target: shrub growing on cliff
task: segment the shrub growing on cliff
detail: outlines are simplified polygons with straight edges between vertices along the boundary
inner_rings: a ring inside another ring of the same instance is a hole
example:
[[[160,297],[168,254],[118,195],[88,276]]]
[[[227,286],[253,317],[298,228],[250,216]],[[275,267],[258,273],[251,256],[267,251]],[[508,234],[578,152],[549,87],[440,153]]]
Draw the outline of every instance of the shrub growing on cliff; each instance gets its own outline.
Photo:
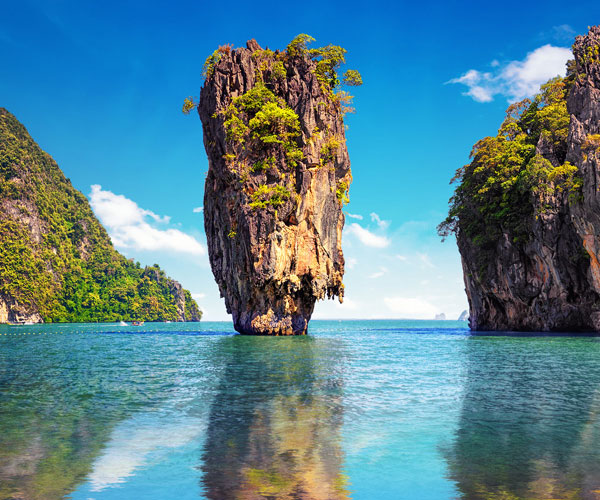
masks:
[[[211,55],[207,57],[203,66],[202,71],[202,75],[205,79],[211,77],[214,72],[215,65],[220,61],[221,55],[217,48]]]
[[[321,48],[308,49],[308,44],[316,40],[312,37],[305,34],[300,34],[291,41],[287,48],[287,54],[291,57],[304,57],[307,55],[316,62],[315,74],[323,89],[330,97],[334,97],[334,90],[339,90],[339,87],[342,83],[350,86],[357,86],[362,85],[362,77],[357,70],[347,70],[344,74],[341,80],[337,72],[338,68],[345,63],[345,56],[347,50],[339,46],[331,44]]]
[[[336,196],[338,200],[342,206],[350,202],[349,198],[348,193],[349,188],[348,184],[344,181],[339,181],[337,184]]]
[[[254,209],[261,208],[265,208],[268,206],[272,206],[276,208],[285,203],[291,197],[291,192],[286,187],[279,185],[270,186],[268,185],[261,185],[251,196],[251,202],[249,206]]]
[[[241,145],[250,139],[259,145],[259,149],[280,150],[287,159],[289,166],[293,167],[303,158],[303,154],[296,142],[300,128],[298,115],[270,90],[260,83],[241,96],[235,98],[224,112],[225,118],[224,125],[228,140],[234,144]],[[268,156],[273,157],[273,150]]]
[[[336,70],[343,64],[345,63],[345,54],[348,52],[344,48],[330,44],[325,47],[310,50],[309,53],[313,59],[317,62],[315,73],[320,83],[325,84],[330,88],[333,89],[340,85],[340,81]]]
[[[303,57],[308,51],[307,45],[316,40],[312,36],[305,34],[299,34],[288,44],[287,48],[287,52],[290,57]]]
[[[189,96],[189,97],[185,98],[182,107],[182,112],[187,115],[188,114],[194,109],[197,107],[197,103],[195,102],[193,97]]]
[[[209,78],[213,75],[215,66],[217,65],[223,55],[229,55],[231,51],[231,44],[226,44],[228,45],[219,46],[211,55],[207,57],[203,66],[202,75],[205,79]]]
[[[347,70],[343,76],[343,83],[350,86],[359,86],[363,84],[362,77],[360,73],[356,70]]]
[[[252,138],[260,141],[265,144],[286,144],[294,137],[299,136],[299,121],[298,116],[292,109],[287,106],[283,107],[274,102],[270,102],[262,106],[260,110],[249,120],[248,125]]]

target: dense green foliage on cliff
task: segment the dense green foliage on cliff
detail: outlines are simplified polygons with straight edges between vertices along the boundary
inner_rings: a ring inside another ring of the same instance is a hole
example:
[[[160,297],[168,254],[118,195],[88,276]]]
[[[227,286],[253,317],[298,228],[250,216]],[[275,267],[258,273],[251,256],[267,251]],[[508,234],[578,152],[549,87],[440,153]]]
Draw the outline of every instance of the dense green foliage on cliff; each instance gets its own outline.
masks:
[[[132,320],[158,321],[199,320],[201,313],[187,290],[183,290],[178,283],[170,279],[156,266],[141,268],[140,264],[127,259],[115,250],[106,231],[94,215],[85,196],[74,188],[51,157],[39,148],[22,124],[5,109],[0,108],[0,299],[22,317],[38,313],[45,322],[82,322]]]
[[[484,138],[475,144],[471,153],[471,163],[457,170],[452,182],[459,183],[450,202],[450,208],[448,218],[438,226],[438,231],[443,238],[453,232],[461,232],[482,249],[495,245],[502,234],[507,234],[513,242],[524,242],[529,239],[532,219],[544,210],[544,200],[559,193],[568,192],[570,201],[575,203],[580,197],[581,180],[577,168],[566,161],[567,141],[570,120],[566,105],[566,97],[576,75],[570,70],[567,77],[551,79],[532,100],[527,99],[509,106],[506,117],[496,136]]]
[[[342,86],[362,86],[362,75],[356,70],[348,70],[340,76],[338,70],[345,62],[346,49],[332,44],[318,48],[308,48],[315,38],[301,33],[293,39],[283,51],[260,49],[253,51],[252,58],[254,65],[254,85],[243,94],[233,98],[226,108],[216,114],[221,116],[230,150],[223,155],[232,171],[240,174],[240,183],[244,185],[250,176],[259,176],[268,170],[273,174],[277,169],[280,175],[276,185],[260,184],[256,190],[251,189],[249,195],[249,206],[254,209],[276,208],[292,197],[294,178],[290,174],[298,163],[306,159],[301,146],[299,116],[281,96],[276,95],[278,88],[287,78],[295,63],[302,61],[311,65],[310,73],[314,74],[324,97],[317,105],[343,114],[354,111],[350,105],[353,97],[341,89]],[[320,134],[327,136],[327,143],[320,149],[319,166],[332,165],[335,155],[341,143],[341,138],[326,130],[315,127],[312,132],[315,137]],[[203,77],[208,80],[213,77],[215,69],[221,60],[230,56],[232,49],[230,45],[222,45],[206,59],[203,68]],[[337,198],[342,205],[349,202],[349,182],[341,181],[336,186]],[[189,97],[184,100],[182,110],[186,115],[198,106],[193,97]],[[229,235],[236,234],[233,228]]]

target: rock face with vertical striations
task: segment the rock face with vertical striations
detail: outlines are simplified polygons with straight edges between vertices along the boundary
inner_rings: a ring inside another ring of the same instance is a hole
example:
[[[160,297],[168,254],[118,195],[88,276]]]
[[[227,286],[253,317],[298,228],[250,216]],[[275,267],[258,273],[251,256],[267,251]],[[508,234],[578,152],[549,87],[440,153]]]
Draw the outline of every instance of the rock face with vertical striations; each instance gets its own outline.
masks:
[[[351,180],[350,163],[345,143],[343,116],[347,94],[335,91],[339,81],[335,70],[343,60],[344,49],[333,46],[311,50],[306,49],[306,39],[299,37],[282,52],[263,49],[252,39],[245,48],[220,47],[207,61],[205,68],[206,80],[201,92],[198,108],[204,131],[204,143],[209,160],[204,199],[204,215],[210,261],[215,278],[237,331],[244,334],[280,335],[305,334],[317,299],[338,297],[342,302],[344,263],[341,244],[344,216],[342,210]]]
[[[574,60],[567,63],[567,77],[552,79],[533,100],[526,100],[509,107],[506,119],[496,137],[487,137],[476,144],[472,153],[472,162],[458,171],[456,177],[460,182],[451,201],[450,216],[439,228],[443,236],[455,231],[462,260],[466,289],[470,307],[470,327],[476,330],[600,331],[600,31],[600,26],[591,28],[586,36],[578,36],[573,46]]]

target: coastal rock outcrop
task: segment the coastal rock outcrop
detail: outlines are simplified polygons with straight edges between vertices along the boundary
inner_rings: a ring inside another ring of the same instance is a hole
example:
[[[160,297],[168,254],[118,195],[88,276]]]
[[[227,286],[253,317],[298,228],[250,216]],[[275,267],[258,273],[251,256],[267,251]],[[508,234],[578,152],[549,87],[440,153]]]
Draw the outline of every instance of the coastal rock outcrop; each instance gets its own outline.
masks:
[[[202,313],[188,291],[183,289],[179,283],[171,279],[156,265],[143,268],[137,263],[127,259],[115,250],[106,231],[95,216],[85,196],[74,188],[53,159],[36,144],[22,124],[4,108],[0,108],[0,323],[85,322],[132,320],[155,321],[199,321]]]
[[[212,270],[236,330],[244,334],[287,335],[305,333],[317,299],[338,297],[342,302],[344,265],[341,243],[344,220],[342,209],[352,180],[343,119],[350,96],[338,89],[340,82],[335,69],[344,62],[344,49],[332,45],[319,49],[308,49],[306,44],[313,39],[301,34],[282,52],[261,48],[255,40],[250,40],[245,48],[220,47],[205,63],[206,78],[198,106],[209,164],[204,197],[204,221]],[[359,85],[360,76],[356,71],[347,71],[343,82]]]
[[[455,231],[461,257],[470,309],[470,327],[476,330],[566,331],[600,331],[600,196],[598,190],[600,177],[600,27],[591,27],[587,36],[578,36],[573,46],[574,60],[567,63],[567,77],[550,80],[535,98],[510,105],[506,118],[496,137],[485,137],[474,146],[471,163],[458,170],[455,178],[459,183],[452,199],[449,217],[438,228],[443,236]]]

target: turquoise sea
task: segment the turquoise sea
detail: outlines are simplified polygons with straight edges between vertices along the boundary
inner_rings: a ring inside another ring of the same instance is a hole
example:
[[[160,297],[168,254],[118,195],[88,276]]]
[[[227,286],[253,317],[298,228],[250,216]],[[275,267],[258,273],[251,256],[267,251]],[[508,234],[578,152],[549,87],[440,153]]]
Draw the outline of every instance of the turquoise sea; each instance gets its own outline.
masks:
[[[600,338],[591,336],[470,335],[464,323],[448,321],[312,321],[309,336],[289,338],[245,337],[234,335],[230,323],[152,324],[136,327],[111,324],[20,326],[0,326],[0,499],[7,499],[289,499],[499,499],[600,499]]]

